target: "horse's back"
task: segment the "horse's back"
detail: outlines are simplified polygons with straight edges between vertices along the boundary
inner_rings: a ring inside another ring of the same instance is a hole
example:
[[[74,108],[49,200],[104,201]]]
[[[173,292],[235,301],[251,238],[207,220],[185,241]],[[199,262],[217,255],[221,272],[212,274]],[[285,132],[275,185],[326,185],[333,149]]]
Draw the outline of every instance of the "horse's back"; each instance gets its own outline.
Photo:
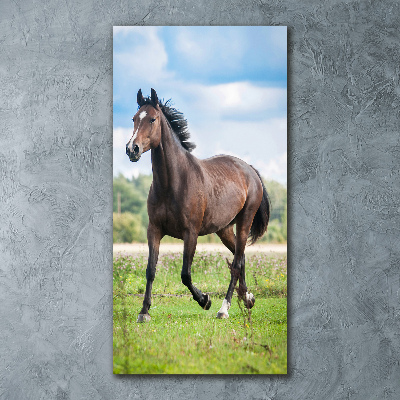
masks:
[[[200,160],[206,175],[213,181],[234,181],[237,183],[241,182],[245,186],[249,185],[252,180],[260,181],[253,167],[248,164],[244,161],[236,157],[228,155],[218,155],[213,157],[202,160]]]
[[[207,198],[207,207],[204,216],[202,234],[218,231],[234,221],[237,214],[241,211],[248,200],[249,196],[254,197],[254,201],[257,203],[261,202],[260,191],[262,197],[262,185],[255,171],[251,166],[240,159],[232,156],[224,155],[216,156],[200,161],[204,176],[205,191]]]

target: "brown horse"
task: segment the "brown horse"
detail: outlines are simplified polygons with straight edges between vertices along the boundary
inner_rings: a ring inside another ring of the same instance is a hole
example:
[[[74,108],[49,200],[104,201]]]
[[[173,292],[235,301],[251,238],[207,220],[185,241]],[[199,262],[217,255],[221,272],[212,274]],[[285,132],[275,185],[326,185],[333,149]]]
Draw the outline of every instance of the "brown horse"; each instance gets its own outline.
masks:
[[[148,208],[149,222],[147,234],[149,250],[148,263],[146,273],[147,283],[143,306],[138,317],[138,322],[150,321],[151,292],[156,270],[160,241],[165,234],[184,240],[183,264],[181,278],[184,285],[188,287],[194,298],[203,309],[208,310],[211,305],[210,295],[203,293],[193,285],[191,277],[191,265],[195,252],[198,236],[216,233],[227,248],[234,254],[229,287],[221,308],[217,314],[217,318],[227,318],[234,289],[239,278],[239,293],[249,308],[253,306],[255,301],[253,294],[247,292],[245,280],[245,247],[249,237],[252,244],[263,235],[267,228],[270,214],[269,197],[258,172],[251,166],[239,159],[231,156],[221,155],[202,160],[198,159],[189,152],[196,146],[188,141],[189,137],[187,123],[180,112],[159,100],[155,91],[151,88],[151,98],[144,98],[140,89],[137,95],[139,109],[134,117],[134,133],[125,148],[131,162],[137,162],[145,151],[151,150],[153,180],[148,197]],[[236,223],[236,237],[232,229]]]

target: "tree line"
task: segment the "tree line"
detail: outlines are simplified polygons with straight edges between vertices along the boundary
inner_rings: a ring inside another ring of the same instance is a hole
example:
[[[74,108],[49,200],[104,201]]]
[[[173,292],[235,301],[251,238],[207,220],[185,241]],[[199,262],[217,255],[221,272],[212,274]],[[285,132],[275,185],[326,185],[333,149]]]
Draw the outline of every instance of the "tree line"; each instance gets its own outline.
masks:
[[[147,236],[148,216],[147,211],[147,198],[152,180],[152,175],[140,175],[136,178],[128,179],[121,174],[113,179],[113,242],[118,243],[147,242]],[[265,185],[270,198],[272,207],[270,219],[267,232],[260,240],[260,242],[283,243],[287,241],[287,190],[285,186],[275,181],[263,179]],[[199,237],[198,243],[217,243],[221,241],[216,234]],[[180,242],[179,240],[166,236],[161,242]]]

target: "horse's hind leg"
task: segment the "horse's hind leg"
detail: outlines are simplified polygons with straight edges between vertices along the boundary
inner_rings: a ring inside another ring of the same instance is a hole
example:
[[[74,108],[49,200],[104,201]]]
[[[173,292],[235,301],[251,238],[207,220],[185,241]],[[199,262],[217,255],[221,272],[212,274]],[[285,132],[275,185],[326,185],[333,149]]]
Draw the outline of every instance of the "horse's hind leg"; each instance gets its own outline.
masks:
[[[217,234],[220,238],[223,244],[231,251],[234,256],[235,252],[235,245],[236,239],[235,235],[233,231],[233,225],[228,225],[228,226],[221,230],[215,233],[217,233]],[[241,264],[240,266],[240,270],[239,285],[243,286],[246,291],[247,289],[245,281],[245,255],[243,255],[243,259]]]
[[[238,236],[236,239],[233,230],[233,226],[229,226],[218,232],[217,233],[223,243],[234,255],[234,259],[231,268],[231,279],[227,294],[220,309],[217,314],[217,318],[228,318],[229,316],[228,311],[230,307],[234,288],[236,284],[239,279],[239,296],[244,300],[247,307],[250,308],[254,306],[255,300],[253,293],[247,293],[247,288],[245,280],[245,258],[244,251],[248,235],[250,228],[243,224],[243,218],[239,218],[237,225],[237,230]]]
[[[192,294],[194,299],[203,309],[208,310],[211,306],[211,300],[209,294],[204,294],[192,284],[191,273],[191,267],[197,243],[197,239],[198,235],[191,232],[189,232],[184,235],[184,244],[183,265],[181,275],[182,283],[189,289]]]
[[[221,230],[216,232],[219,237],[224,245],[231,251],[234,256],[235,253],[235,245],[236,239],[235,235],[233,231],[233,225],[229,225]],[[245,255],[243,255],[243,259],[240,267],[239,286],[239,292],[243,292],[247,295],[242,297],[246,302],[250,296],[254,296],[250,293],[247,292],[247,286],[245,280]],[[251,308],[254,303],[249,307]]]

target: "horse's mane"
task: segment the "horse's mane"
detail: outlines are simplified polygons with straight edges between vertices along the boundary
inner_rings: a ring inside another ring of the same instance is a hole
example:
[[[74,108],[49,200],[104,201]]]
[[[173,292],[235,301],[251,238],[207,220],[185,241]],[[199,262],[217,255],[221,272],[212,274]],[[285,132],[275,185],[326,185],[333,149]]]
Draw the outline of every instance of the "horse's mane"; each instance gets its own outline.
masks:
[[[188,130],[188,126],[187,121],[182,113],[171,106],[171,99],[166,101],[162,100],[158,100],[158,104],[171,127],[175,135],[179,140],[184,149],[190,152],[197,146],[193,142],[189,142],[190,134]],[[149,96],[148,98],[143,98],[143,104],[141,105],[148,104],[154,106],[154,104]]]

